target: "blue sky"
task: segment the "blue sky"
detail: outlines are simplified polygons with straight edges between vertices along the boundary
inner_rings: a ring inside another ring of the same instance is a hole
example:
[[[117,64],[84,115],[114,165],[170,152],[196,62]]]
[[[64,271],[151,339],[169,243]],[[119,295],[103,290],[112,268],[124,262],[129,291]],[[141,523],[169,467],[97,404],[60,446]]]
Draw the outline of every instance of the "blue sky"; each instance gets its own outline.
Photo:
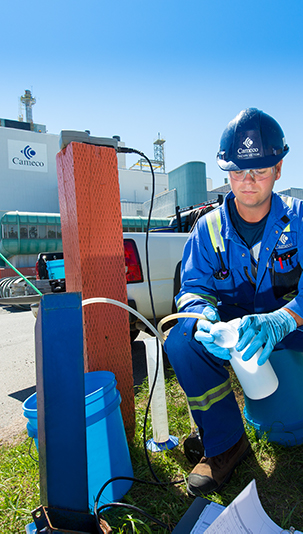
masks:
[[[248,107],[256,107],[273,116],[283,128],[290,151],[284,161],[282,176],[275,190],[290,187],[303,187],[301,163],[303,78],[303,0],[253,0],[244,2],[237,0],[193,0],[186,2],[167,0],[123,0],[50,1],[33,0],[29,3],[15,0],[1,4],[1,49],[0,118],[18,119],[18,101],[25,89],[31,89],[37,101],[33,109],[34,122],[45,124],[49,133],[59,134],[61,129],[90,130],[92,135],[106,137],[120,135],[126,145],[144,152],[148,157],[153,158],[153,143],[160,133],[165,139],[166,170],[170,171],[188,161],[204,161],[215,188],[222,184],[225,174],[217,165],[215,158],[221,135],[228,122],[241,110]],[[126,164],[131,165],[135,160],[129,155]]]

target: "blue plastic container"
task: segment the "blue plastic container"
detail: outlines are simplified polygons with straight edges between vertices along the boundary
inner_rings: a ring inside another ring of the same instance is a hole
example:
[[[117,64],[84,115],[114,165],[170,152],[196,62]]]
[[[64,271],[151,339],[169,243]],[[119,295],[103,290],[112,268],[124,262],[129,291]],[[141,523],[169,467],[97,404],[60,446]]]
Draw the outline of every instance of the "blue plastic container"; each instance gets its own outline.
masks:
[[[24,415],[28,419],[27,428],[28,436],[34,439],[37,450],[38,450],[38,432],[37,427],[38,429],[37,416],[37,403],[36,392],[26,399],[22,406]]]
[[[289,350],[282,350],[280,351],[273,351],[270,361],[275,371],[279,381],[279,385],[276,391],[270,396],[260,400],[254,400],[250,399],[244,395],[245,401],[244,415],[247,422],[255,428],[259,436],[267,434],[268,441],[278,443],[284,446],[293,446],[303,444],[303,353]]]
[[[100,489],[108,479],[120,476],[133,477],[133,471],[120,408],[121,397],[119,392],[116,388],[116,381],[113,373],[106,371],[98,371],[85,374],[85,399],[88,479],[89,507],[93,509],[95,498]],[[36,392],[23,403],[24,416],[28,418],[27,430],[29,436],[34,438],[38,450],[37,405]],[[108,485],[100,497],[99,504],[105,504],[109,502],[119,500],[125,495],[132,485],[132,481],[119,480]]]
[[[47,266],[47,269],[49,276],[50,279],[64,279],[65,277],[64,259],[58,259],[60,260],[56,260],[48,261],[46,262]]]

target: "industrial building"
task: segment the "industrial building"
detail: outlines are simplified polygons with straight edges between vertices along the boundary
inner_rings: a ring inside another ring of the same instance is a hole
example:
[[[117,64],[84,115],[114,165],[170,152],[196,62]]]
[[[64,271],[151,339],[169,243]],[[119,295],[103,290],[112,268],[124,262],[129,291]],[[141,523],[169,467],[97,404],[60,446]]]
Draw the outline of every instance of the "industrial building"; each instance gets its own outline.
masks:
[[[17,267],[25,267],[34,265],[38,247],[40,251],[54,241],[52,250],[60,250],[55,247],[62,247],[56,161],[56,154],[60,151],[59,142],[60,135],[47,133],[46,126],[34,123],[33,119],[32,108],[36,101],[28,89],[20,99],[20,105],[25,108],[25,119],[21,110],[18,120],[4,119],[0,118],[0,175],[1,191],[0,214],[1,233],[0,238],[0,251]],[[159,135],[153,145],[154,157],[150,160],[155,174],[155,196],[152,215],[156,226],[160,226],[168,217],[175,215],[176,207],[184,208],[218,199],[219,193],[225,196],[230,189],[227,178],[220,188],[212,189],[212,180],[206,177],[206,164],[201,161],[190,161],[167,173],[165,168],[164,139]],[[142,157],[131,167],[127,169],[125,153],[117,153],[122,218],[126,231],[141,231],[145,228],[143,219],[148,216],[152,189],[152,181],[149,163]],[[291,189],[282,193],[299,198],[303,198],[303,190]],[[115,135],[119,146],[125,146],[125,142]],[[106,137],[106,133],[102,131],[102,136]],[[1,259],[0,267],[4,265]]]
[[[17,126],[25,124],[16,121],[8,127],[0,127],[0,171],[1,189],[0,218],[5,212],[13,210],[24,211],[59,212],[58,190],[55,155],[58,151],[58,135],[47,134],[21,129]]]
[[[0,119],[0,177],[2,190],[0,208],[0,217],[8,211],[19,211],[53,213],[59,213],[59,206],[56,161],[56,155],[59,150],[59,135],[46,133],[42,129],[38,132],[36,128],[23,128],[30,123]],[[151,175],[147,170],[135,169],[126,169],[125,154],[118,154],[119,180],[120,184],[121,200],[131,203],[131,215],[140,215],[137,211],[141,212],[143,203],[149,199],[151,194]],[[156,181],[155,192],[158,194],[168,190],[168,174],[155,170],[155,177]]]
[[[28,89],[24,95],[20,97],[20,105],[24,106],[26,115],[25,120],[22,110],[19,114],[19,120],[0,119],[0,176],[2,193],[0,207],[0,216],[9,211],[59,213],[59,206],[56,165],[56,155],[59,150],[59,134],[47,134],[46,126],[34,123],[33,118],[32,108],[36,101]],[[205,162],[190,162],[169,173],[165,172],[164,141],[158,133],[158,137],[153,144],[154,157],[151,161],[155,175],[155,197],[161,196],[160,203],[162,216],[173,215],[175,206],[171,212],[172,200],[181,206],[196,204],[207,200],[207,184]],[[152,184],[150,169],[146,160],[142,158],[128,169],[126,165],[126,155],[122,153],[117,153],[122,215],[135,216],[147,215],[143,204],[150,201]],[[163,215],[166,201],[165,194],[175,190],[175,193],[168,195],[166,213]],[[114,136],[118,141],[118,145],[125,146],[125,142],[120,140],[120,136]],[[102,131],[101,135],[106,137],[106,133]],[[155,213],[157,209],[157,199],[155,205]]]
[[[59,213],[59,205],[56,162],[56,155],[59,150],[59,134],[49,134],[42,125],[33,125],[34,129],[26,128],[30,123],[0,119],[0,175],[1,187],[0,218],[8,211]],[[162,216],[173,215],[175,209],[171,207],[172,194],[167,197],[167,209],[162,210],[165,205],[165,194],[175,190],[173,203],[183,206],[200,203],[207,200],[207,187],[204,162],[190,162],[169,173],[164,172],[164,160],[152,160],[155,176],[155,197],[161,196]],[[143,206],[150,201],[152,186],[150,168],[139,160],[133,167],[127,169],[125,153],[117,153],[122,215],[135,216],[146,215],[147,209]],[[126,144],[118,139],[118,144],[124,146]],[[154,206],[157,211],[157,199]]]

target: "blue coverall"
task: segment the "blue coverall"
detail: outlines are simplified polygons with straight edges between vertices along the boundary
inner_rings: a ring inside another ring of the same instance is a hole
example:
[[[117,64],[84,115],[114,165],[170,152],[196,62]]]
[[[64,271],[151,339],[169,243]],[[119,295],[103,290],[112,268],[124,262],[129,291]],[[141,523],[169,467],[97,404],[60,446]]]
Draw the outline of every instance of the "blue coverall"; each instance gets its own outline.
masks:
[[[181,289],[176,298],[177,311],[197,312],[201,314],[205,306],[210,305],[217,308],[222,321],[226,321],[249,314],[271,312],[282,307],[289,308],[303,318],[303,278],[301,274],[303,266],[303,201],[289,197],[282,197],[273,192],[271,206],[263,236],[259,254],[256,280],[253,275],[249,248],[237,233],[231,222],[226,201],[234,196],[231,191],[226,197],[222,205],[201,218],[186,243],[183,253],[181,275]],[[226,362],[212,355],[194,337],[195,318],[180,319],[170,332],[164,347],[178,379],[187,396],[194,420],[203,433],[203,441],[206,457],[215,456],[227,450],[239,440],[244,431],[241,415],[231,387]],[[299,327],[274,348],[277,350],[286,348],[303,352],[303,327]],[[222,267],[218,246],[227,272],[223,280],[221,275]]]

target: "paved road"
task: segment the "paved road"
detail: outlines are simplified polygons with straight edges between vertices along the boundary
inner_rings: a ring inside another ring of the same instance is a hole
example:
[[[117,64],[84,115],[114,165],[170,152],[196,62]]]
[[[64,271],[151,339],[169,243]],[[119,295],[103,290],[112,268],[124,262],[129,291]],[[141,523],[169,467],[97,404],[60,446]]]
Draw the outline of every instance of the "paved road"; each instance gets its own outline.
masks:
[[[35,364],[35,319],[31,311],[19,310],[15,308],[0,305],[0,423],[0,443],[17,435],[26,427],[27,420],[23,415],[22,404],[36,389]],[[144,338],[149,336],[144,333],[140,333],[139,337],[132,345],[133,368],[134,374],[134,386],[138,386],[146,375],[146,363]]]
[[[23,416],[22,403],[25,399],[35,391],[35,364],[34,341],[34,329],[35,319],[31,311],[17,310],[16,308],[0,306],[0,411],[1,415],[0,420],[0,440],[17,433],[26,426],[26,421]]]

